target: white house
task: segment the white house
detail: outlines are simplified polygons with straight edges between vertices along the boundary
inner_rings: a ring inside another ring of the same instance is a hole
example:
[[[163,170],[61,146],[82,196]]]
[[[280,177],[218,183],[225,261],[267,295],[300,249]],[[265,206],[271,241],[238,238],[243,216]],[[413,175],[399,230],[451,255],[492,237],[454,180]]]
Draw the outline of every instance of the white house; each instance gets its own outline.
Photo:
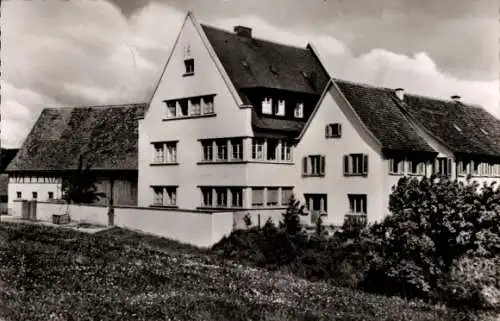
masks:
[[[138,204],[144,206],[177,207],[187,209],[214,209],[240,212],[281,213],[293,192],[313,212],[326,213],[326,224],[340,225],[348,214],[365,217],[372,221],[381,219],[386,215],[391,188],[402,175],[427,176],[435,173],[465,179],[466,173],[481,181],[500,181],[500,121],[481,108],[462,103],[458,99],[440,100],[408,94],[403,89],[380,88],[336,79],[329,75],[312,45],[300,48],[254,38],[249,27],[238,26],[231,32],[199,24],[192,13],[188,13],[167,62],[148,108],[139,124],[139,171]]]

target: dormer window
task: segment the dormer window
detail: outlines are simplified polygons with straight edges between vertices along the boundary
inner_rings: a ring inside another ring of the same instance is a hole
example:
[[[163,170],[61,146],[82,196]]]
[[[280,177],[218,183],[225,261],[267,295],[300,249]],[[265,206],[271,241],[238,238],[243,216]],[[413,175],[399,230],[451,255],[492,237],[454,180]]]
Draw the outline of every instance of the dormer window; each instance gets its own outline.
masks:
[[[272,114],[272,99],[268,97],[266,97],[262,102],[262,113],[265,114]]]
[[[189,58],[184,60],[185,68],[185,76],[192,75],[194,74],[194,60],[193,58]]]
[[[341,131],[342,129],[341,124],[337,123],[332,123],[334,124],[330,124],[326,125],[325,132],[325,137],[328,138],[337,138],[341,137]]]
[[[304,104],[302,103],[297,103],[297,104],[294,110],[294,117],[297,118],[303,118],[303,110]]]
[[[276,115],[279,116],[284,116],[285,114],[285,101],[283,100],[278,100],[277,108],[275,112]]]

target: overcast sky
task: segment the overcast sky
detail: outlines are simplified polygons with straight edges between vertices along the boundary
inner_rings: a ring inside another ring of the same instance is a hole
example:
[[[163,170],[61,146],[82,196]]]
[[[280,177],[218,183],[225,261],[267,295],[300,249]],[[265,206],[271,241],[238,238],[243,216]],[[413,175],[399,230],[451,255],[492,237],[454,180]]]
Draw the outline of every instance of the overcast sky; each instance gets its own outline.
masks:
[[[19,147],[44,107],[73,106],[143,102],[148,102],[187,10],[191,10],[201,22],[231,30],[234,25],[252,26],[254,36],[301,46],[313,42],[335,77],[389,87],[403,87],[409,92],[443,98],[456,94],[461,95],[464,101],[481,105],[493,114],[500,118],[499,93],[499,29],[497,0],[207,0],[88,0],[72,1],[50,0],[2,0],[1,15],[1,107],[2,116],[1,133],[2,147]]]

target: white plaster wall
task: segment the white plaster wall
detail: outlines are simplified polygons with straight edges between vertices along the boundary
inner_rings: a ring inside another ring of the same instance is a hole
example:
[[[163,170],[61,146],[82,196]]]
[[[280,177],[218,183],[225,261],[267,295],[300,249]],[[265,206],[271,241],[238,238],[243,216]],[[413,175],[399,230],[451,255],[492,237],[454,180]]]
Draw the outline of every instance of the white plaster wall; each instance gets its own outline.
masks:
[[[367,208],[369,221],[380,220],[383,216],[383,208],[384,194],[383,183],[385,171],[384,164],[375,141],[369,137],[367,133],[362,127],[345,101],[340,96],[336,88],[332,86],[322,102],[303,137],[297,146],[295,155],[297,172],[301,173],[301,160],[303,156],[316,154],[325,155],[325,177],[301,177],[301,174],[297,175],[296,194],[302,198],[304,193],[327,193],[327,206],[328,216],[324,218],[324,224],[342,225],[345,215],[350,211],[349,207],[348,194],[367,194]],[[368,155],[369,165],[367,177],[345,177],[343,167],[343,156],[351,153],[362,153]],[[330,123],[342,123],[342,137],[325,139],[325,126]]]
[[[181,33],[178,41],[144,119],[139,122],[139,174],[138,205],[143,206],[150,206],[152,199],[151,185],[179,185],[177,193],[178,207],[185,209],[193,209],[200,204],[200,193],[197,187],[201,185],[223,185],[246,186],[247,169],[243,164],[213,165],[197,165],[201,159],[202,151],[199,139],[205,138],[247,137],[252,135],[250,109],[241,109],[238,105],[191,20],[188,19]],[[164,100],[196,96],[215,94],[214,105],[215,117],[204,117],[163,121],[166,111]],[[172,141],[178,139],[177,152],[178,165],[151,166],[153,151],[152,141]],[[191,46],[191,52],[195,62],[195,73],[191,76],[184,76],[184,45],[189,42]]]
[[[22,193],[22,199],[31,200],[32,198],[32,192],[38,192],[38,201],[44,201],[48,200],[48,192],[54,192],[54,199],[61,199],[61,184],[43,183],[21,183],[23,184],[9,182],[8,189],[8,202],[9,212],[13,207],[13,201],[17,199],[17,193],[18,191]]]

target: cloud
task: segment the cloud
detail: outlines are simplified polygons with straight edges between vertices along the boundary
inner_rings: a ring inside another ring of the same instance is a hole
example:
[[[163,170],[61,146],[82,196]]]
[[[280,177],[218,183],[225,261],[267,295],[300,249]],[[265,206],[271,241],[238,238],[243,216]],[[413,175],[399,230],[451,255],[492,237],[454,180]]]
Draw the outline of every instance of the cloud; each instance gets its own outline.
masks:
[[[2,49],[0,53],[2,61],[2,146],[20,146],[43,107],[127,103],[148,101],[157,82],[184,17],[185,13],[171,6],[151,2],[128,18],[124,17],[117,7],[105,1],[75,0],[71,1],[9,1],[2,5]],[[443,72],[429,54],[423,51],[412,55],[406,55],[379,48],[374,49],[362,55],[355,56],[348,45],[324,31],[317,33],[310,31],[299,32],[276,26],[256,14],[229,18],[211,18],[204,22],[230,30],[238,24],[252,26],[254,36],[301,47],[312,42],[322,55],[330,70],[336,77],[378,85],[393,87],[405,87],[409,92],[445,98],[458,93],[466,101],[480,104],[499,117],[498,96],[499,81],[470,81],[457,78]]]

